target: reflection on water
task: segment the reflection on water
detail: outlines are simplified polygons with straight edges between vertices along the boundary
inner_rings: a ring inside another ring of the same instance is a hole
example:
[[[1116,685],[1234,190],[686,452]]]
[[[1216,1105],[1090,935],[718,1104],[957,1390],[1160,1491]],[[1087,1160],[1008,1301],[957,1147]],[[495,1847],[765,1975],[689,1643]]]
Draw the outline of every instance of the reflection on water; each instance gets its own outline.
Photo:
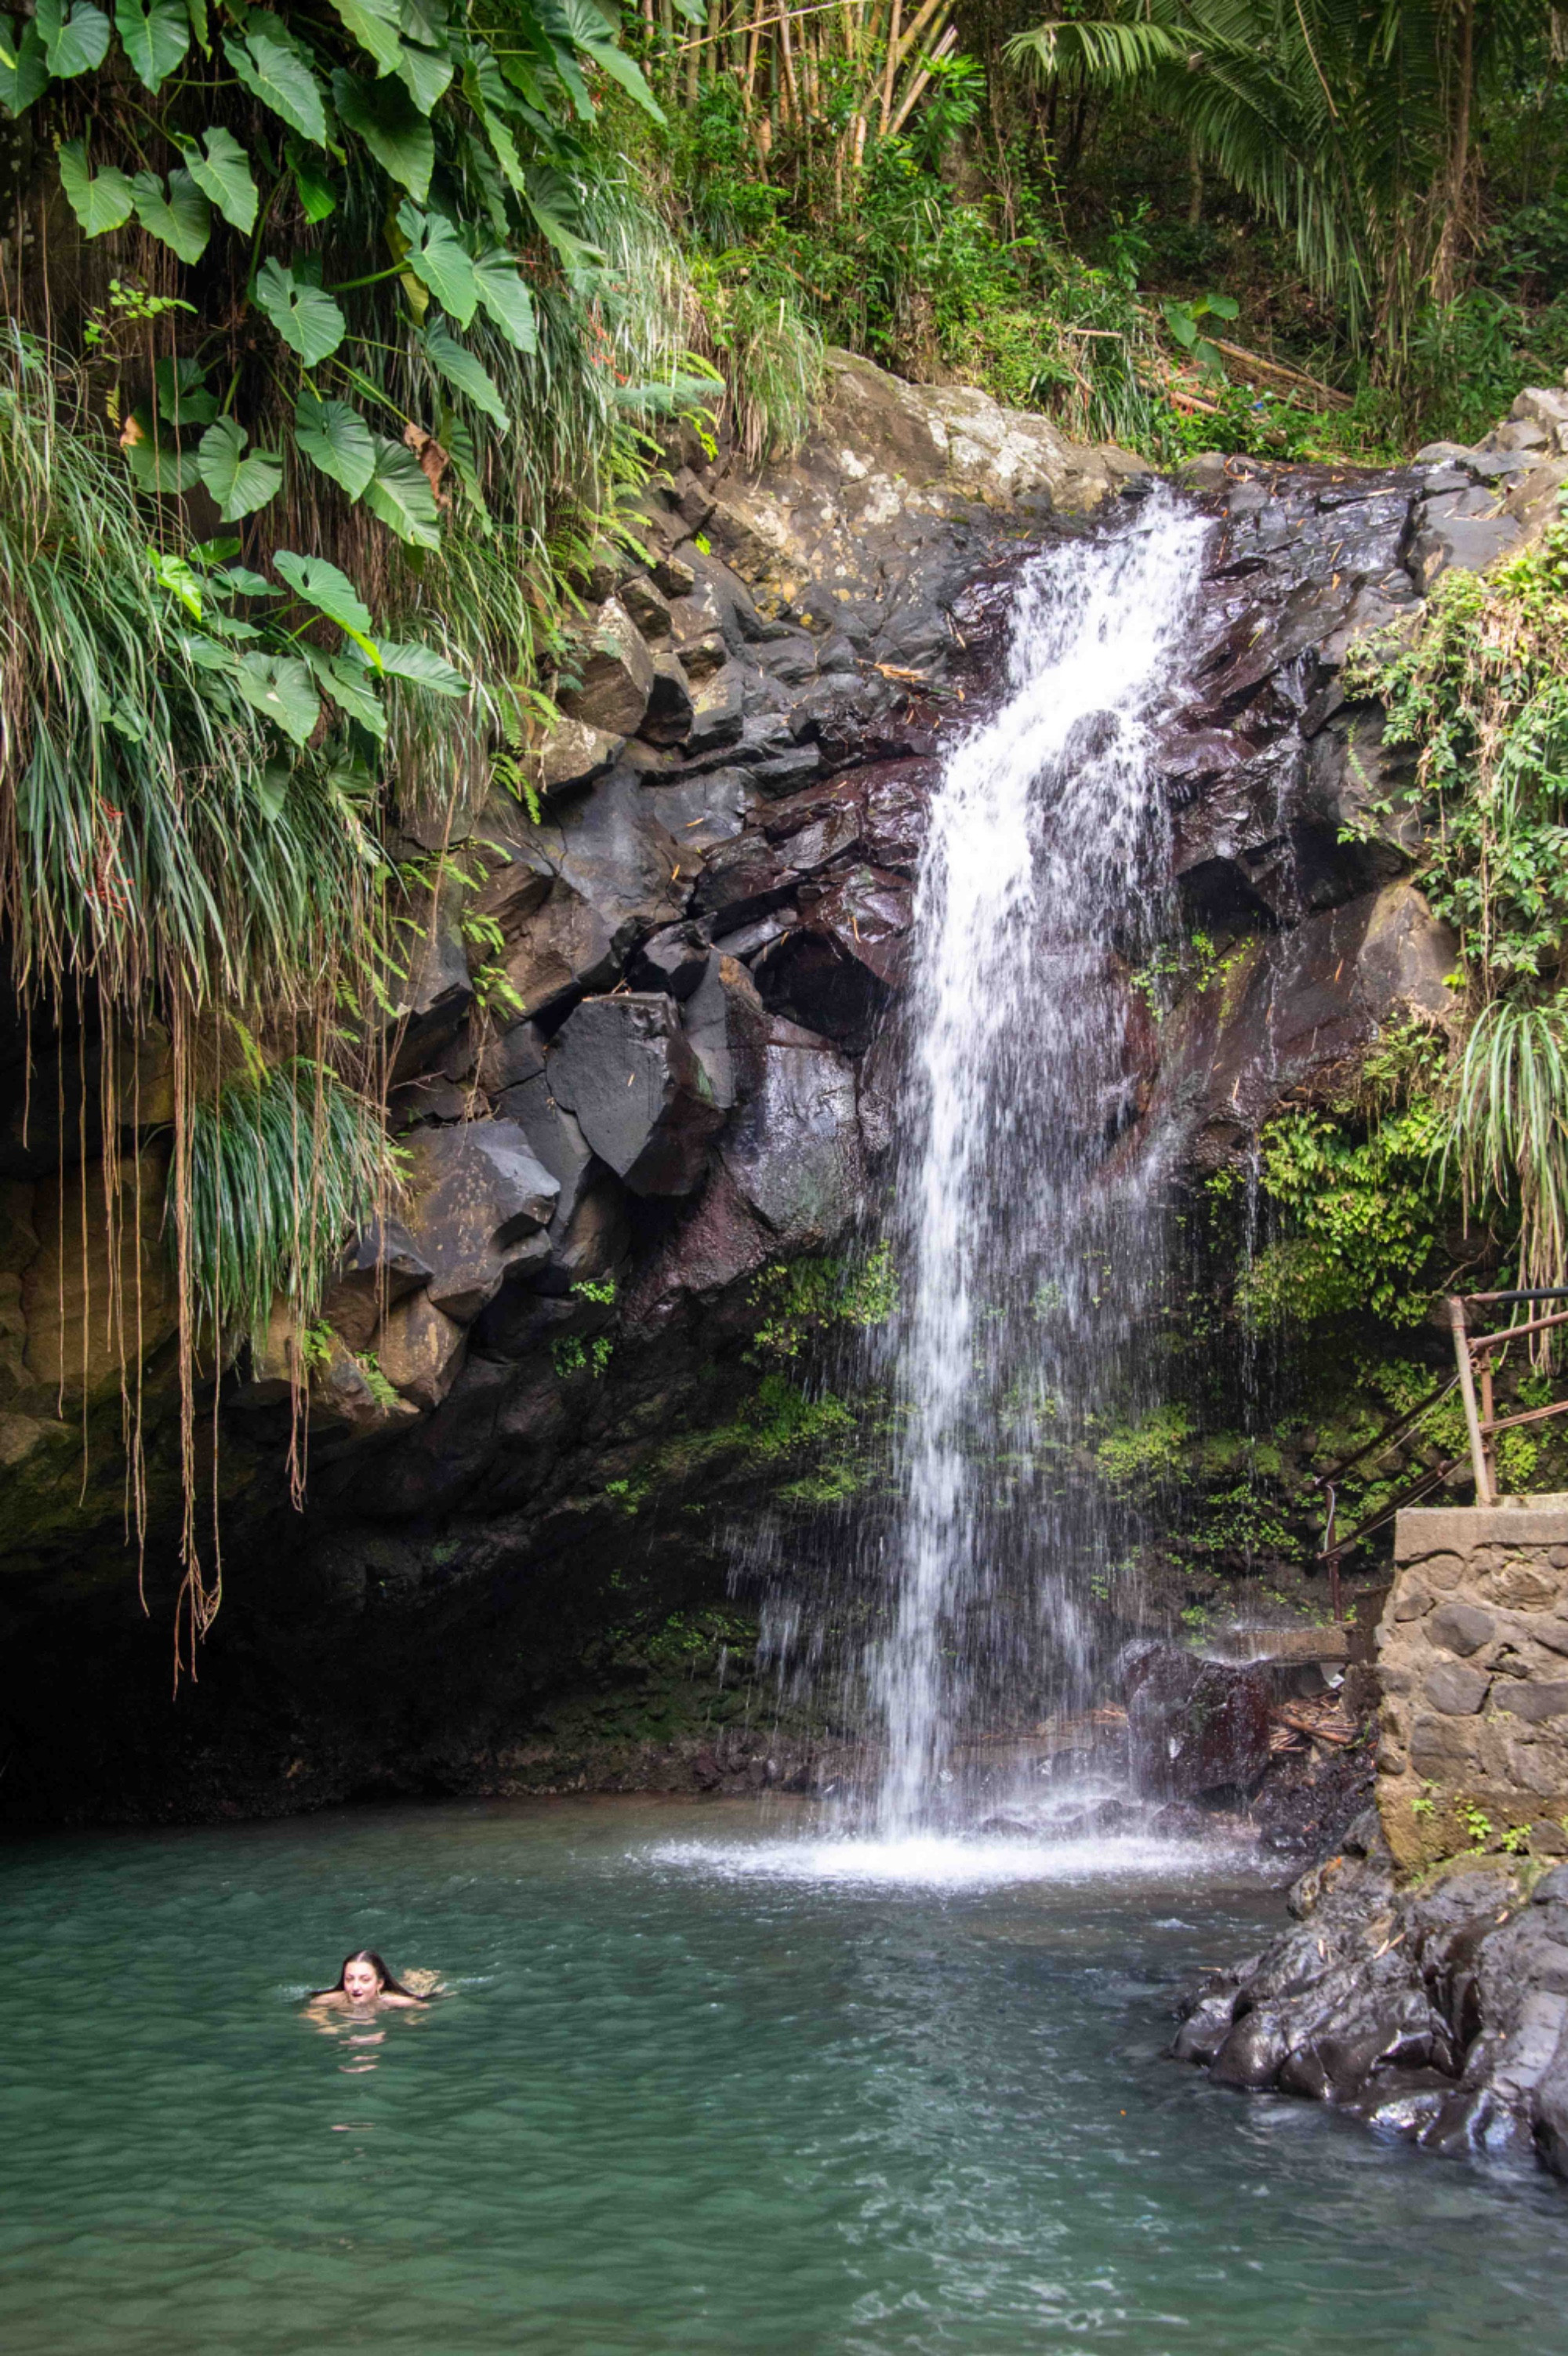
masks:
[[[806,1822],[797,1843],[746,1807],[572,1803],[364,1814],[233,1830],[48,1839],[1,1852],[0,1980],[8,1993],[0,2169],[0,2343],[9,2356],[307,2356],[361,2347],[385,2356],[1560,2356],[1568,2203],[1556,2187],[1408,2153],[1305,2104],[1233,2098],[1161,2059],[1170,1981],[1260,1938],[1282,1918],[1277,1897],[1191,1854],[1029,1855],[1024,1845],[855,1854]],[[332,1960],[358,1943],[440,1966],[454,1995],[420,2012],[314,2022],[300,2008]]]

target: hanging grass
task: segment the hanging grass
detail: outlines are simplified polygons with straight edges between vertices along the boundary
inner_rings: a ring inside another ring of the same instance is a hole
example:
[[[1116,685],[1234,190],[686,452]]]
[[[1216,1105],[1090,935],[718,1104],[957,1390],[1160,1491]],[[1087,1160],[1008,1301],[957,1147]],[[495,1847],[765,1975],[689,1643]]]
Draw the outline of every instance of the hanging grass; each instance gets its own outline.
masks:
[[[126,477],[85,425],[83,388],[13,325],[0,362],[0,900],[23,997],[92,983],[103,1002],[139,1016],[151,1000],[173,993],[192,1010],[220,1001],[274,1010],[313,996],[366,932],[376,851],[363,809],[331,766],[308,761],[273,766],[260,718],[199,661],[199,648],[156,574],[145,525]]]
[[[396,1189],[395,1153],[375,1108],[317,1059],[299,1055],[270,1069],[252,1062],[213,1097],[190,1108],[187,1174],[177,1217],[183,1234],[174,1248],[188,1269],[199,1326],[207,1335],[245,1336],[258,1347],[280,1301],[302,1325],[314,1316],[334,1274],[345,1241]]]
[[[1550,1288],[1568,1281],[1568,1002],[1561,993],[1548,1003],[1531,1006],[1505,999],[1483,1007],[1466,1039],[1455,1088],[1447,1149],[1470,1201],[1491,1198],[1518,1207],[1519,1281],[1525,1288]]]

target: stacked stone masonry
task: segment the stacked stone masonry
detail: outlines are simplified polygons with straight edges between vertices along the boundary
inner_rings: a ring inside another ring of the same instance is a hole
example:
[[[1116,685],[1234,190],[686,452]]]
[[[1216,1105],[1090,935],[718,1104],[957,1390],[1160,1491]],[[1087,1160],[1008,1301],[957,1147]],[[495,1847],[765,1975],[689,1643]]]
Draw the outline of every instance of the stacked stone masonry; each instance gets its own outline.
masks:
[[[1415,1870],[1466,1847],[1482,1815],[1497,1836],[1511,1836],[1535,1855],[1568,1855],[1568,1500],[1476,1509],[1410,1510],[1397,1517],[1395,1577],[1378,1636],[1382,1696],[1377,1804],[1388,1845],[1402,1870]]]

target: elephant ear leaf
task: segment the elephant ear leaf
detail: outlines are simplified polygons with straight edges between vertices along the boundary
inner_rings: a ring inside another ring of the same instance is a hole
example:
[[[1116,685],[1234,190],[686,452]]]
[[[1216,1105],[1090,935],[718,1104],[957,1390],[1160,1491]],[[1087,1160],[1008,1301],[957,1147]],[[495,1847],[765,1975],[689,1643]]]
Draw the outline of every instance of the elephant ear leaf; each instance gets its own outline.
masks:
[[[388,732],[388,719],[374,687],[367,683],[365,670],[355,669],[348,660],[325,657],[318,649],[306,646],[305,657],[319,687],[347,717],[361,725],[379,742],[384,742]]]
[[[18,33],[9,17],[0,16],[0,102],[13,117],[17,117],[45,91],[50,79],[47,54],[36,23],[26,23]]]
[[[427,477],[410,449],[378,436],[374,471],[364,495],[367,506],[407,545],[435,549],[440,545],[439,510]]]
[[[333,98],[342,124],[361,138],[390,177],[422,205],[427,195],[435,160],[435,142],[431,125],[414,105],[401,82],[390,80],[372,83],[339,70],[333,78]]]
[[[402,52],[397,0],[332,0],[333,9],[349,31],[373,59],[381,75],[397,70]]]
[[[320,715],[320,703],[306,662],[296,657],[278,657],[252,652],[240,657],[235,672],[235,685],[252,706],[276,725],[302,749],[312,735]]]
[[[191,173],[177,167],[169,176],[166,196],[158,177],[149,172],[137,173],[132,184],[137,217],[148,232],[168,246],[185,264],[193,264],[205,250],[210,234],[210,208]]]
[[[403,261],[407,269],[464,328],[469,326],[479,299],[479,284],[473,263],[450,223],[439,214],[426,214],[407,201],[398,209],[397,227],[408,242]]]
[[[300,598],[318,610],[357,641],[379,668],[379,662],[371,636],[372,616],[346,574],[324,559],[279,549],[273,557],[274,568]]]
[[[395,70],[421,113],[429,115],[445,93],[456,72],[456,61],[448,49],[432,48],[404,40]]]
[[[125,175],[110,166],[94,176],[88,167],[84,141],[78,139],[62,147],[59,155],[61,187],[86,237],[94,237],[121,227],[129,219],[136,202],[132,184]]]
[[[320,400],[309,390],[301,390],[295,407],[295,438],[297,446],[319,471],[338,485],[352,501],[362,496],[375,470],[376,452],[371,432],[356,409],[338,400]]]
[[[343,338],[347,324],[341,309],[330,295],[272,259],[259,272],[255,285],[256,300],[279,334],[299,355],[307,368],[316,366],[333,352]]]
[[[224,38],[224,51],[240,81],[275,115],[312,143],[324,145],[328,136],[326,109],[308,51],[298,42],[278,17],[267,11],[252,8],[245,18],[245,39]]]
[[[67,5],[67,0],[38,0],[34,21],[43,44],[50,73],[62,79],[74,78],[101,67],[109,48],[110,27],[107,16],[89,0],[76,0],[76,5]]]
[[[519,351],[530,356],[538,350],[537,328],[531,292],[512,258],[499,246],[480,255],[473,263],[478,288],[478,299],[487,315]]]
[[[430,362],[448,383],[466,396],[505,432],[510,428],[510,419],[493,380],[476,357],[451,337],[438,322],[433,320],[425,329],[424,345]]]
[[[204,152],[190,139],[177,141],[193,180],[228,222],[243,234],[251,233],[258,209],[258,192],[246,152],[228,129],[217,125],[203,132]]]
[[[145,88],[155,92],[184,59],[191,39],[189,14],[182,0],[116,0],[114,22],[125,54]]]
[[[468,694],[473,682],[427,646],[418,642],[377,642],[377,649],[383,672],[389,677],[398,678],[453,700]]]
[[[283,465],[274,454],[259,451],[246,455],[247,434],[233,418],[220,418],[203,434],[196,455],[201,480],[218,506],[221,519],[231,522],[268,503],[283,482]]]

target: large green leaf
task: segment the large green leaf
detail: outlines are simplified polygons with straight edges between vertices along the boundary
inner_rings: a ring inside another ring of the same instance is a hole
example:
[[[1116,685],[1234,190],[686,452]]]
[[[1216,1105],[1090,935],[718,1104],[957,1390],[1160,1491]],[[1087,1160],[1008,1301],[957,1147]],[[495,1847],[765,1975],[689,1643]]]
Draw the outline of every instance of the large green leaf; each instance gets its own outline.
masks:
[[[479,298],[479,284],[471,261],[450,223],[440,214],[424,214],[406,200],[399,209],[396,224],[409,241],[404,264],[464,328],[470,324]]]
[[[18,33],[10,17],[0,16],[0,103],[14,116],[19,116],[47,89],[50,78],[46,51],[35,22],[25,23]]]
[[[550,0],[542,14],[548,31],[559,39],[564,33],[592,63],[617,80],[653,119],[661,123],[665,119],[638,65],[618,47],[605,18],[592,0]]]
[[[433,49],[405,41],[402,47],[399,60],[394,70],[421,114],[431,113],[452,81],[456,69],[455,60],[446,49]]]
[[[299,658],[270,656],[253,652],[240,656],[233,673],[239,691],[252,707],[281,728],[287,736],[303,749],[319,721],[320,706],[306,663]]]
[[[197,452],[189,447],[178,451],[159,444],[152,437],[150,415],[140,438],[123,443],[125,458],[133,480],[142,491],[157,496],[179,496],[194,488],[200,478]]]
[[[189,172],[177,167],[169,176],[166,194],[156,174],[138,172],[132,184],[137,216],[148,232],[170,247],[184,263],[193,264],[205,250],[210,234],[210,209],[207,198]]]
[[[395,0],[332,0],[332,6],[347,28],[374,59],[381,73],[394,71],[398,64],[401,49],[398,27],[399,11]]]
[[[422,204],[427,196],[435,158],[435,143],[432,130],[400,82],[390,80],[374,82],[339,71],[333,75],[333,96],[342,123],[361,137],[387,175]]]
[[[254,285],[257,301],[282,337],[298,353],[307,368],[315,366],[335,350],[346,333],[346,319],[337,302],[321,289],[296,276],[293,270],[269,259],[259,273]]]
[[[193,359],[165,356],[157,360],[153,372],[159,422],[166,428],[205,427],[217,416],[218,400],[207,385],[204,369]]]
[[[306,388],[298,396],[295,412],[295,438],[297,446],[317,469],[339,485],[353,501],[362,495],[375,470],[375,444],[369,428],[360,415],[349,404],[338,400],[321,400]]]
[[[469,692],[472,682],[427,646],[417,642],[375,642],[385,676],[398,678],[447,698],[461,698]]]
[[[125,53],[142,83],[155,92],[183,59],[190,44],[191,27],[184,0],[116,0],[114,24]]]
[[[285,155],[306,219],[314,224],[329,217],[337,208],[337,192],[323,168],[316,163],[308,147],[292,135],[285,143]]]
[[[398,17],[401,29],[406,37],[432,49],[440,48],[447,39],[449,32],[446,0],[398,0]],[[515,2],[508,16],[526,24],[528,12],[526,6],[516,5]]]
[[[112,166],[92,176],[87,165],[84,140],[77,139],[61,147],[59,159],[61,187],[86,236],[94,237],[121,227],[131,216],[135,201],[131,180]]]
[[[365,504],[407,545],[429,548],[440,546],[439,512],[431,485],[412,452],[403,446],[377,436],[374,471],[364,493]]]
[[[110,27],[108,16],[88,0],[76,0],[76,5],[67,5],[67,0],[38,0],[35,22],[45,48],[49,72],[62,79],[75,78],[102,65],[109,46]]]
[[[283,480],[282,461],[274,454],[259,450],[246,455],[247,434],[233,418],[221,418],[208,429],[198,446],[197,457],[200,478],[217,504],[223,521],[233,521],[266,504],[276,493]]]
[[[267,11],[253,8],[248,13],[244,41],[225,37],[223,50],[242,84],[285,123],[317,145],[326,145],[328,133],[325,105],[309,52],[296,40],[281,20]]]
[[[599,250],[584,240],[572,225],[568,214],[581,215],[581,204],[577,192],[564,175],[553,169],[539,169],[528,173],[524,198],[538,227],[571,268],[580,267],[603,261]]]
[[[346,716],[359,723],[380,742],[384,741],[388,728],[387,716],[378,695],[363,669],[354,669],[347,661],[327,656],[308,646],[302,650],[317,684]]]
[[[213,126],[202,133],[205,153],[191,138],[175,138],[192,178],[226,220],[246,236],[253,227],[258,206],[258,192],[246,152],[226,127]]]
[[[432,320],[424,330],[424,347],[430,361],[446,380],[493,420],[505,432],[511,423],[495,382],[476,357],[453,338],[437,320]]]
[[[480,254],[474,262],[479,301],[488,316],[517,349],[528,355],[538,351],[538,336],[532,294],[513,259],[499,246]]]
[[[277,550],[273,556],[274,568],[295,594],[350,634],[368,642],[372,622],[370,610],[346,574],[322,558],[304,555],[289,550]]]

